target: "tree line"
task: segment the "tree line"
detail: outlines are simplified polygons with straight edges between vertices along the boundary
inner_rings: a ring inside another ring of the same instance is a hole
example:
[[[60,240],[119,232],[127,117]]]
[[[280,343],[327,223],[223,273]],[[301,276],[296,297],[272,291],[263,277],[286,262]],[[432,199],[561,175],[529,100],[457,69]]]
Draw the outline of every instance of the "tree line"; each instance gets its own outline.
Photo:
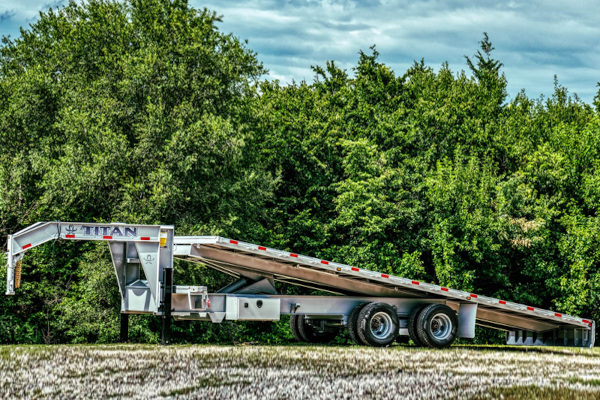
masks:
[[[0,242],[4,247],[7,235],[40,220],[174,224],[178,235],[221,235],[558,311],[600,320],[600,94],[588,105],[556,81],[552,96],[532,99],[524,91],[509,99],[501,62],[493,58],[493,45],[485,33],[475,57],[466,57],[466,71],[452,71],[446,63],[436,71],[421,59],[400,75],[380,61],[376,47],[360,52],[355,67],[348,72],[332,62],[313,67],[314,81],[287,84],[265,80],[266,69],[240,38],[219,31],[220,16],[211,11],[194,9],[183,0],[91,0],[46,12],[16,39],[4,37],[0,49]],[[52,343],[113,342],[118,339],[120,298],[106,245],[56,242],[32,250],[23,261],[23,286],[14,297],[0,296],[0,343]],[[176,342],[286,342],[291,336],[284,323],[175,323]],[[214,290],[228,283],[228,278],[201,265],[176,262],[175,283],[207,285]],[[149,343],[158,341],[159,320],[139,315],[131,320],[130,338]],[[283,293],[306,293],[303,289],[281,285]],[[481,340],[498,340],[492,334]]]

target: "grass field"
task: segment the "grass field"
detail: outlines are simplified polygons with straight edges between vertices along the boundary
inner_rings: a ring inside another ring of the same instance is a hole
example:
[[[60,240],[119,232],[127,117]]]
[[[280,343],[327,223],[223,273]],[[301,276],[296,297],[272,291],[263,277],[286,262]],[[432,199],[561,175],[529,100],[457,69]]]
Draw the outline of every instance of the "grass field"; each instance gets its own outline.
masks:
[[[444,350],[433,350],[399,346],[381,349],[352,346],[344,347],[322,346],[194,346],[102,345],[74,346],[0,346],[0,398],[117,398],[292,399],[335,399],[358,398],[391,399],[485,399],[489,398],[516,399],[600,399],[600,350],[594,349],[493,347],[489,346],[459,346]]]

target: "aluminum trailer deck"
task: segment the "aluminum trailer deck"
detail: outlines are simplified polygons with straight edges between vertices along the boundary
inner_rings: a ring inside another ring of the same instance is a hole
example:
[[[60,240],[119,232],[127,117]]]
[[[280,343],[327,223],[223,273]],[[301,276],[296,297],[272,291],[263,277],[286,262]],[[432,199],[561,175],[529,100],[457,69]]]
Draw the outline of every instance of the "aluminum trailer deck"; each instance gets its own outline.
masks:
[[[398,336],[409,336],[418,344],[434,347],[449,345],[457,337],[474,338],[476,324],[506,331],[507,345],[548,345],[593,347],[595,338],[595,322],[590,320],[512,302],[320,259],[227,238],[212,236],[174,236],[173,226],[42,222],[9,236],[8,254],[7,294],[13,294],[20,277],[20,263],[25,251],[52,239],[108,241],[122,298],[122,336],[126,337],[128,313],[147,313],[161,316],[163,320],[163,343],[169,343],[170,318],[204,320],[218,323],[224,320],[277,320],[284,314],[291,314],[291,329],[297,339],[317,342],[331,339],[341,327],[346,326],[352,338],[360,344],[386,345]],[[215,293],[209,293],[206,287],[172,285],[173,258],[197,262],[237,278],[233,283]],[[275,281],[312,288],[331,293],[331,296],[289,296],[277,294]]]

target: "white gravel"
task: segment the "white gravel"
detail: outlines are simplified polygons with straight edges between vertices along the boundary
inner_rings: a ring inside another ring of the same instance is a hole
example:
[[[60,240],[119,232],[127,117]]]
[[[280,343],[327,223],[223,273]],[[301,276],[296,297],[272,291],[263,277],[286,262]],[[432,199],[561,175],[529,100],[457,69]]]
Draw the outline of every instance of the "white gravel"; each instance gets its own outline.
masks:
[[[445,399],[492,398],[500,396],[491,388],[524,387],[536,386],[552,390],[566,390],[577,397],[600,398],[600,352],[595,349],[566,349],[550,348],[536,349],[497,347],[455,347],[445,350],[430,350],[398,346],[381,349],[361,347],[255,346],[204,346],[96,345],[92,346],[0,346],[0,398],[84,398],[95,399],[111,397],[140,399],[157,398],[254,399],[338,399],[361,398],[386,399]]]

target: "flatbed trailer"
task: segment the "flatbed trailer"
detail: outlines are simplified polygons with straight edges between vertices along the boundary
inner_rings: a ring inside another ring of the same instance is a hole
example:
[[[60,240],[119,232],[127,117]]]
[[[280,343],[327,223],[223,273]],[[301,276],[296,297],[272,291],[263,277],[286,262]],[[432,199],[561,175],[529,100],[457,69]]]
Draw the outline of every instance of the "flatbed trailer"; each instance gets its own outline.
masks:
[[[476,324],[506,331],[506,343],[510,345],[540,345],[593,347],[595,338],[595,321],[415,280],[404,278],[227,238],[212,236],[175,236],[173,225],[134,225],[117,223],[105,224],[55,221],[37,223],[8,237],[7,270],[7,295],[13,295],[20,284],[22,259],[26,251],[49,241],[60,239],[108,242],[121,296],[121,340],[127,340],[128,314],[153,314],[162,318],[162,344],[170,343],[170,320],[200,320],[218,323],[227,320],[276,321],[283,315],[290,315],[290,327],[297,340],[311,342],[325,342],[334,338],[341,328],[346,327],[354,341],[361,345],[386,346],[397,340],[410,337],[417,346],[442,347],[451,345],[456,338],[474,338]],[[173,258],[200,263],[234,277],[234,282],[212,294],[205,286],[173,285]],[[280,295],[275,282],[304,286],[332,294],[321,296]]]

